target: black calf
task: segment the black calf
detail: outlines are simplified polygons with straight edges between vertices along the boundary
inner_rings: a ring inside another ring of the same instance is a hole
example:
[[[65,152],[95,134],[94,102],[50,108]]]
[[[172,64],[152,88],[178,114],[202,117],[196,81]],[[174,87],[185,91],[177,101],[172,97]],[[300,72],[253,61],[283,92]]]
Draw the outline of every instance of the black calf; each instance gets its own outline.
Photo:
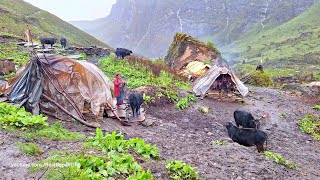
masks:
[[[142,93],[138,92],[134,93],[129,95],[129,103],[132,109],[133,115],[133,117],[140,115],[140,108],[144,100],[143,101],[143,97]]]
[[[236,126],[235,126],[230,122],[229,121],[226,125],[229,137],[235,142],[236,142],[241,145],[246,146],[252,146],[256,145],[257,149],[259,153],[265,151],[267,147],[267,139],[268,137],[266,133],[260,130],[256,129],[247,129],[239,128]],[[266,142],[265,150],[263,146],[263,145],[264,145],[264,142]]]

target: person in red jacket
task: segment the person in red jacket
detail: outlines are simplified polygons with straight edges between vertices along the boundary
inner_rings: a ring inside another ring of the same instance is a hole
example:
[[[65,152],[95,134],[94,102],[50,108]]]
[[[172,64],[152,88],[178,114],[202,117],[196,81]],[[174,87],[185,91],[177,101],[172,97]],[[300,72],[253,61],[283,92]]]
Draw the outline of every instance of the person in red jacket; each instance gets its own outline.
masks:
[[[123,104],[124,94],[124,86],[127,84],[121,80],[121,76],[120,73],[116,73],[115,75],[114,84],[114,94],[116,98],[117,102],[117,108],[119,108],[119,106]]]

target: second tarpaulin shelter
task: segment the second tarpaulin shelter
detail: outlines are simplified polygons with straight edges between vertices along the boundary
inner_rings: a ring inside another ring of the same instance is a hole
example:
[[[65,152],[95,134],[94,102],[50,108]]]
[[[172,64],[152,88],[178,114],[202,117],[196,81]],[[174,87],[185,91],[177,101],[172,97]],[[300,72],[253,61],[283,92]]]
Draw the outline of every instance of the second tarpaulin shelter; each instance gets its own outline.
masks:
[[[221,76],[226,75],[230,76],[231,79],[233,84],[238,91],[242,96],[246,96],[248,92],[248,88],[229,70],[229,67],[227,63],[220,58],[219,59],[216,64],[212,66],[209,70],[195,81],[193,87],[193,92],[198,96],[204,96],[207,92],[208,90],[212,88],[214,84]]]
[[[15,77],[11,79],[6,83],[0,86],[0,95],[6,97],[7,101],[24,106],[26,109],[34,114],[44,113],[55,117],[59,119],[70,119],[70,116],[89,126],[96,127],[92,123],[90,119],[84,117],[84,113],[89,111],[93,115],[97,116],[105,103],[112,105],[112,96],[111,92],[113,88],[113,84],[97,66],[85,61],[75,61],[59,55],[42,54],[38,55],[31,53],[31,60],[18,71]]]

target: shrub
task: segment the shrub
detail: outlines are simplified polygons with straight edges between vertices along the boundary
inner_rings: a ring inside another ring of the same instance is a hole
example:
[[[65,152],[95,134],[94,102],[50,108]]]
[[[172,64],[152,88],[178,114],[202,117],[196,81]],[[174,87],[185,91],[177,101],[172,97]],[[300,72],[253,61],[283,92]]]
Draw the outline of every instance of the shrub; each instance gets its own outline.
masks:
[[[265,72],[263,71],[255,71],[255,72],[251,74],[248,81],[247,80],[248,84],[249,84],[257,86],[266,87],[272,86],[274,83],[270,76]]]

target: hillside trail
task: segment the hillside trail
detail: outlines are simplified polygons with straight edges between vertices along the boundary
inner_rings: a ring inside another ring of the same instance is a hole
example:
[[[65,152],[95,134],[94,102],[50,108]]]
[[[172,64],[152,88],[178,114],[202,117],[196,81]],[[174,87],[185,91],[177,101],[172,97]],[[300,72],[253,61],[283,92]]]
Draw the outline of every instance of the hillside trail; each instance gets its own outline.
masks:
[[[216,101],[210,98],[198,99],[196,103],[184,111],[180,111],[174,108],[172,104],[168,104],[146,107],[146,118],[156,120],[155,125],[147,127],[137,124],[127,127],[121,125],[115,120],[105,118],[102,123],[102,128],[108,131],[122,131],[127,138],[134,137],[144,138],[147,142],[157,146],[161,157],[161,161],[143,162],[142,167],[151,169],[155,179],[169,179],[164,164],[169,160],[180,160],[193,166],[199,173],[202,179],[274,179],[320,179],[320,142],[300,131],[297,125],[297,121],[303,118],[308,112],[320,115],[320,113],[312,109],[315,103],[300,97],[293,97],[289,94],[273,89],[250,87],[251,92],[245,99],[245,104]],[[256,147],[245,147],[231,141],[224,125],[230,121],[234,123],[233,112],[238,108],[247,110],[253,113],[254,117],[258,118],[267,112],[271,117],[262,123],[260,128],[268,134],[268,150],[279,154],[299,167],[299,170],[292,170],[267,159],[257,152]],[[45,153],[40,157],[35,158],[24,155],[14,144],[18,141],[25,141],[25,139],[16,137],[10,133],[0,131],[0,174],[4,175],[0,179],[33,179],[33,176],[29,175],[26,166],[13,167],[12,165],[34,163],[39,159],[48,157],[50,151],[61,150],[82,151],[80,142],[69,142],[42,140],[35,141],[44,149]],[[81,132],[89,136],[96,131],[83,125],[70,122],[63,122],[63,126],[69,130]],[[201,105],[210,107],[209,113],[205,116],[198,109]],[[211,145],[214,140],[224,141],[224,145]]]

